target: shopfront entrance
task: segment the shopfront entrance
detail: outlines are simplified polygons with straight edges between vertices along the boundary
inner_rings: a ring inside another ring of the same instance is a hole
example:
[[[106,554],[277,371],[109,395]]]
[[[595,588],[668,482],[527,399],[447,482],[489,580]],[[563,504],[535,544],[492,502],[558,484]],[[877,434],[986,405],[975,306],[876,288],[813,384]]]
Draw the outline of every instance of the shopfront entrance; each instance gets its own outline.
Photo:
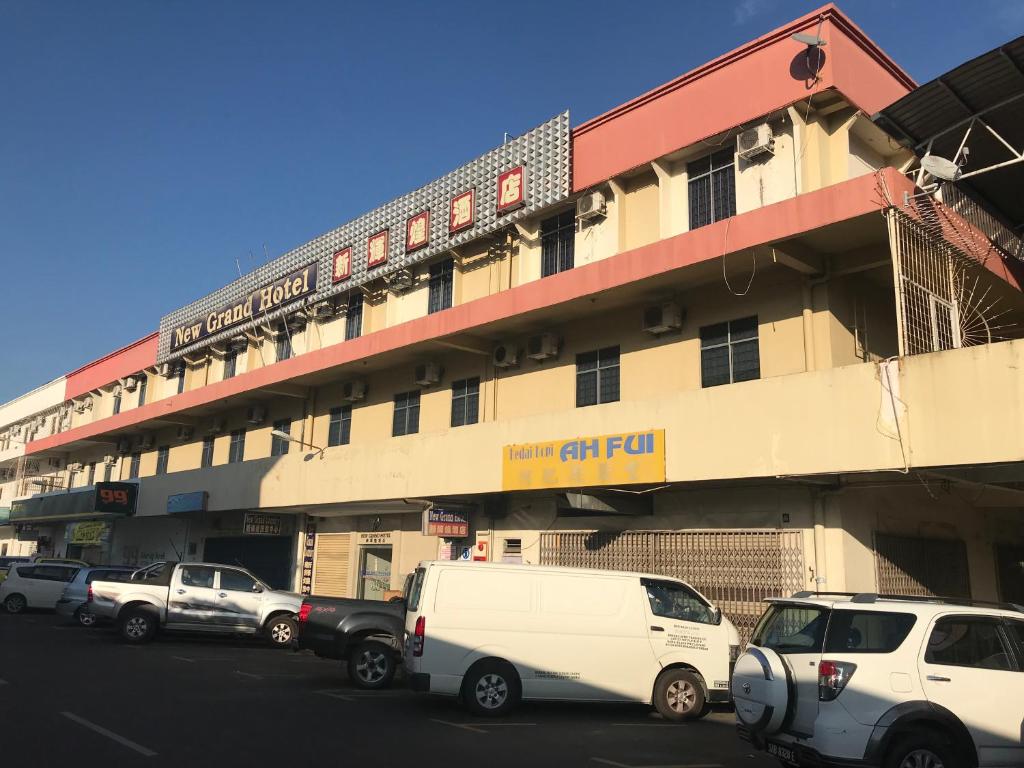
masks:
[[[359,598],[374,600],[387,600],[390,596],[393,555],[392,546],[382,546],[378,547],[360,547],[359,577]]]
[[[274,589],[292,590],[292,560],[293,538],[288,536],[231,536],[204,539],[203,561],[228,565],[240,565],[250,571]]]

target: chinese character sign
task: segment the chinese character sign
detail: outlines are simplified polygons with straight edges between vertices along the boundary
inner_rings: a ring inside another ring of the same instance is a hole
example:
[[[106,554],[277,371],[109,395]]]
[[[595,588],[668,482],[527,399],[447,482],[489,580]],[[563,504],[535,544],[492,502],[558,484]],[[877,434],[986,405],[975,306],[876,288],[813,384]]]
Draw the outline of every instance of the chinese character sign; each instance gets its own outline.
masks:
[[[333,255],[332,283],[336,283],[347,279],[351,276],[352,268],[352,248],[348,247],[337,251]]]
[[[498,199],[497,208],[499,213],[507,211],[522,205],[525,201],[525,166],[519,166],[500,174],[498,181]]]
[[[387,259],[388,251],[388,230],[384,230],[368,238],[368,254],[367,267],[374,267],[384,263]]]
[[[406,250],[408,252],[421,248],[427,245],[429,240],[429,225],[430,213],[428,209],[412,217],[407,221]]]
[[[449,224],[449,233],[453,234],[472,226],[475,218],[475,189],[471,189],[452,198],[451,202]]]
[[[307,595],[311,594],[313,583],[313,571],[315,551],[315,544],[317,528],[317,524],[315,520],[309,519],[306,524],[303,560],[303,566],[301,582],[301,590],[302,594]]]

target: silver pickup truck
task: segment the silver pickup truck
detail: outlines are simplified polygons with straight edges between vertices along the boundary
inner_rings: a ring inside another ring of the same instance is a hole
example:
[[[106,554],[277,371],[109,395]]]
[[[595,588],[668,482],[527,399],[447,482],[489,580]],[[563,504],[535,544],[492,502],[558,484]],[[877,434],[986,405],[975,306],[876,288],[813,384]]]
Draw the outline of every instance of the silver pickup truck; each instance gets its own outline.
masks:
[[[98,617],[115,622],[124,640],[133,643],[143,643],[152,639],[159,629],[230,634],[264,634],[270,643],[279,647],[288,647],[296,632],[296,616],[303,598],[295,593],[272,590],[244,568],[217,564],[162,562],[137,571],[128,582],[94,581],[89,590],[90,611]]]

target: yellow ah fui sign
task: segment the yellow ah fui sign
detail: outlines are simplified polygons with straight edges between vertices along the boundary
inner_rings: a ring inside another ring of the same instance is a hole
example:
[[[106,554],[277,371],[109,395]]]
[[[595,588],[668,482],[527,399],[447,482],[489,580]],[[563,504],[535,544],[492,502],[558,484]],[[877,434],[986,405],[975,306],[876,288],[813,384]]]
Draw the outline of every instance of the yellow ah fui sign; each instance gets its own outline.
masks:
[[[661,482],[665,482],[665,430],[648,430],[590,437],[581,437],[545,442],[508,445],[503,447],[503,490],[529,490],[549,488],[570,488],[594,486]]]

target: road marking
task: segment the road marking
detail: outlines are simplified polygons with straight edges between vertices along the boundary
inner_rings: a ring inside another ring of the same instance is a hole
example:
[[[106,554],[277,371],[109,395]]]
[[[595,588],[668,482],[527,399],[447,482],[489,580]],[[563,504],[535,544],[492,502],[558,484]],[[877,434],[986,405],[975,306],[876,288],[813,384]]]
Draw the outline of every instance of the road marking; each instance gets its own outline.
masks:
[[[148,757],[157,756],[156,752],[145,747],[76,715],[70,712],[65,711],[60,713],[65,717],[91,730],[143,755]]]
[[[349,696],[347,696],[335,690],[322,690],[314,692],[321,695],[328,696],[346,701],[352,702],[356,700]]]
[[[261,676],[256,674],[245,672],[239,670],[235,670],[235,674],[247,677],[258,680],[262,680],[264,678]]]
[[[195,660],[186,657],[178,656],[172,656],[172,659],[178,660],[184,662],[190,663],[194,663]]]
[[[451,722],[433,718],[430,718],[433,722],[469,731],[484,734],[489,733],[485,730],[471,725]]]
[[[599,757],[591,757],[590,760],[603,765],[612,766],[612,768],[722,768],[722,764],[677,764],[665,765],[643,766],[635,766]]]

